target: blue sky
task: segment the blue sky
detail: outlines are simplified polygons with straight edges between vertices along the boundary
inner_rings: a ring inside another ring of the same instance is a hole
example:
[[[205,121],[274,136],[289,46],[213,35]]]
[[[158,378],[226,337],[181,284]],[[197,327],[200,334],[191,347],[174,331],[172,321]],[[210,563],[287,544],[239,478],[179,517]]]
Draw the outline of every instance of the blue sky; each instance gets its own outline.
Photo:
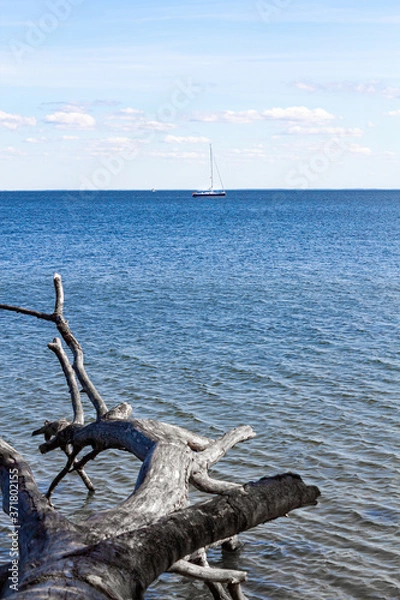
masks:
[[[163,2],[156,0],[138,3],[132,0],[0,0],[1,27],[0,168],[0,189],[129,189],[200,188],[208,186],[207,146],[211,141],[226,188],[400,188],[400,6],[397,1],[267,0]]]

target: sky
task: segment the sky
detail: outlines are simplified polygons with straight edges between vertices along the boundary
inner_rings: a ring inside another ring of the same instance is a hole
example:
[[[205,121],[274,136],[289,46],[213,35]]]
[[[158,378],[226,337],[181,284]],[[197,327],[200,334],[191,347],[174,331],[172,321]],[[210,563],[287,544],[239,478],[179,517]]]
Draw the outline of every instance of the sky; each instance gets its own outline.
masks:
[[[209,184],[208,147],[212,145],[225,188],[317,189],[364,188],[400,189],[400,5],[397,0],[246,0],[235,1],[83,0],[0,0],[0,190],[83,189],[205,189]]]

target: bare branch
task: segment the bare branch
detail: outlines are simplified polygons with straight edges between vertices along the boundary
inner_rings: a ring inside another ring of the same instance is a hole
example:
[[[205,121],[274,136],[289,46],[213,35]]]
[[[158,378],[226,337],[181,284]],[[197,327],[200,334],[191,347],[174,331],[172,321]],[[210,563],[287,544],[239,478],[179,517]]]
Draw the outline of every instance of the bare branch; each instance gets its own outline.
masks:
[[[80,396],[79,388],[77,382],[75,373],[62,346],[60,338],[54,338],[53,342],[48,344],[49,349],[53,351],[58,358],[64,373],[70,393],[74,415],[73,423],[84,425],[84,417],[83,408]]]
[[[131,421],[133,425],[145,435],[149,439],[156,441],[180,441],[196,452],[204,450],[209,447],[214,443],[214,440],[194,433],[184,428],[158,421],[147,419],[139,419],[133,418]]]
[[[246,572],[226,569],[222,569],[200,566],[185,560],[178,560],[169,570],[169,571],[208,582],[231,583],[233,584],[242,582],[247,580],[247,576]]]
[[[75,462],[74,460],[73,469],[78,473],[89,492],[89,493],[93,493],[95,492],[95,488],[92,482],[87,474],[84,470],[83,468],[79,468],[75,467]]]
[[[66,464],[63,469],[59,472],[50,485],[46,494],[46,498],[50,501],[51,496],[54,491],[56,487],[61,481],[70,471],[74,461],[78,452],[76,450],[67,455],[68,459]]]
[[[109,411],[108,410],[107,406],[86,372],[84,365],[84,357],[82,347],[72,333],[66,320],[62,317],[57,317],[56,322],[57,328],[63,339],[73,354],[74,359],[73,366],[79,381],[96,411],[97,418],[99,418]]]
[[[204,468],[208,468],[216,463],[233,447],[238,443],[254,438],[256,434],[250,426],[241,426],[230,431],[223,435],[222,437],[215,441],[207,448],[197,455],[196,459],[199,465],[200,465]]]
[[[55,299],[54,317],[63,317],[64,297],[64,293],[61,276],[57,273],[55,273],[53,279],[55,289],[56,301]]]
[[[73,426],[67,419],[60,419],[59,421],[51,422],[46,420],[42,427],[32,432],[32,436],[43,434],[46,442],[40,446],[42,453],[45,446],[46,450],[50,445],[50,449],[61,448],[69,459],[74,450],[70,450],[69,437],[65,437],[65,430],[69,431],[73,430]],[[90,492],[94,492],[94,487],[90,479],[84,471],[82,467],[74,461],[72,465],[79,475],[87,488]],[[79,447],[74,456],[80,451]]]
[[[46,420],[41,428],[33,431],[31,435],[35,436],[43,434],[46,441],[47,442],[56,437],[58,433],[70,425],[70,421],[64,418],[51,422],[53,421]],[[56,447],[60,447],[58,444]]]
[[[19,313],[27,315],[36,317],[36,318],[49,321],[56,322],[54,314],[49,314],[38,311],[25,308],[6,304],[0,304],[0,309]]]
[[[91,494],[95,491],[95,488],[89,477],[84,470],[82,465],[79,465],[77,460],[74,458],[71,469],[71,472],[76,471],[81,478],[86,487]],[[73,448],[71,451],[68,445],[64,450],[65,453],[69,458],[73,452]]]
[[[72,352],[74,357],[73,367],[81,384],[89,399],[92,403],[96,411],[97,418],[99,418],[109,411],[104,401],[87,374],[84,365],[84,357],[82,347],[71,331],[68,323],[63,316],[64,294],[61,277],[57,272],[54,276],[54,283],[56,294],[56,299],[54,316],[57,328],[65,342]]]
[[[236,488],[243,487],[239,484],[218,480],[212,478],[206,473],[202,471],[197,471],[193,473],[192,472],[190,480],[195,487],[201,491],[208,493],[217,494],[221,494],[232,490]]]
[[[74,355],[74,368],[78,378],[83,388],[94,407],[98,418],[99,418],[109,411],[106,404],[99,393],[87,374],[84,365],[83,351],[79,343],[73,338],[74,342],[70,346]],[[58,331],[61,331],[60,327]]]
[[[73,465],[73,470],[75,470],[79,472],[90,460],[94,460],[96,457],[101,451],[102,450],[98,448],[98,449],[93,450],[87,454]]]
[[[235,444],[252,438],[256,435],[252,428],[248,426],[243,426],[234,429],[227,433],[219,439],[215,441],[207,448],[201,452],[197,453],[194,459],[194,463],[191,475],[191,483],[200,490],[206,492],[216,494],[221,494],[241,486],[237,484],[229,482],[221,481],[211,478],[208,473],[208,469],[222,458]]]

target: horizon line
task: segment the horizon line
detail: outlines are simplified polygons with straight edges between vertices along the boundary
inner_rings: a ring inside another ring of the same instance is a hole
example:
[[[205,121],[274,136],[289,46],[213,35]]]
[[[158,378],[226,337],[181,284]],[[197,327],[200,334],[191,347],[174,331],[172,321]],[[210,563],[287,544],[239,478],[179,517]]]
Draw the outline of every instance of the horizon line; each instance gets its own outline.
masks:
[[[100,193],[133,192],[147,192],[151,193],[162,192],[193,192],[192,188],[123,188],[111,189],[85,190],[73,188],[39,188],[37,189],[6,189],[0,190],[0,193],[16,193],[49,192],[59,192],[84,194],[89,193],[93,194]],[[400,188],[368,187],[367,188],[361,187],[325,188],[308,188],[304,189],[300,188],[250,188],[244,187],[242,188],[228,188],[225,192],[248,191],[289,192],[295,192],[342,191],[400,191]]]

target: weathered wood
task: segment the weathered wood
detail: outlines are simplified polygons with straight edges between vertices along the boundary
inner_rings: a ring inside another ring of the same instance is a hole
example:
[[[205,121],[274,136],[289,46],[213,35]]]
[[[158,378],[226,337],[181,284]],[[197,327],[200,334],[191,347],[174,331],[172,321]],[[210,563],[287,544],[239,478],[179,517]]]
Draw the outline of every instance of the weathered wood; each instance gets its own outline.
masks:
[[[247,580],[247,573],[240,571],[213,568],[197,565],[189,562],[182,559],[176,562],[170,569],[171,572],[199,579],[210,582],[231,583],[233,584],[242,582]]]
[[[232,600],[232,597],[224,588],[221,581],[214,575],[213,580],[209,578],[203,579],[215,600]],[[228,570],[222,569],[212,569],[208,562],[206,550],[203,548],[191,556],[190,560],[194,564],[199,566],[206,570],[212,571],[216,574],[217,570],[222,573]],[[173,572],[175,567],[180,561],[179,561],[169,570]],[[242,574],[247,577],[247,574],[243,572],[238,572]],[[243,581],[245,579],[242,580],[240,574],[239,578]],[[185,575],[190,577],[190,574]],[[240,583],[237,584],[240,588]],[[234,573],[231,570],[230,573]]]
[[[0,438],[0,479],[4,511],[12,517],[19,546],[18,570],[19,576],[17,588],[10,586],[9,575],[10,564],[0,566],[0,598],[12,595],[15,600],[58,600],[62,598],[74,600],[142,600],[147,587],[163,572],[169,570],[204,581],[215,600],[246,600],[240,584],[247,579],[245,572],[211,568],[207,560],[206,547],[217,544],[232,550],[240,546],[236,534],[286,514],[291,510],[316,503],[320,491],[314,486],[306,486],[298,475],[288,474],[266,478],[244,485],[213,479],[208,472],[235,444],[254,438],[252,427],[244,426],[231,430],[216,440],[198,435],[177,426],[152,420],[131,418],[132,407],[125,402],[110,410],[85,371],[82,350],[63,315],[64,293],[60,275],[55,274],[54,281],[56,297],[54,312],[49,314],[4,304],[0,308],[54,322],[74,358],[71,364],[59,338],[55,338],[48,346],[57,356],[65,375],[71,398],[73,418],[46,422],[32,435],[44,435],[45,441],[39,447],[43,455],[60,448],[67,454],[67,463],[51,482],[46,498],[38,489],[30,467],[16,450]],[[134,488],[126,499],[118,506],[98,512],[75,524],[54,509],[48,500],[60,481],[76,470],[90,491],[93,487],[83,468],[100,453],[112,448],[129,452],[143,463]],[[78,381],[90,399],[96,413],[96,420],[86,424],[78,385]],[[216,494],[213,499],[190,507],[189,484],[207,493]],[[9,504],[11,471],[18,482],[18,520]]]
[[[203,547],[267,521],[277,518],[298,507],[314,504],[319,494],[317,488],[304,485],[300,477],[290,474],[262,479],[256,483],[251,483],[209,501],[169,513],[169,508],[163,510],[168,513],[160,519],[153,520],[147,525],[126,524],[110,537],[106,536],[96,543],[91,533],[90,520],[75,525],[49,506],[44,496],[38,491],[32,472],[21,456],[2,440],[0,446],[0,481],[4,499],[8,497],[9,469],[17,469],[19,474],[19,516],[21,552],[20,561],[22,576],[15,599],[59,598],[62,590],[75,594],[76,598],[102,598],[139,599],[152,581],[178,561]],[[145,496],[152,496],[153,490],[139,490],[137,504],[133,499],[129,505],[134,515]],[[158,478],[158,468],[154,467],[157,472],[148,480],[151,487],[153,477]],[[110,523],[105,522],[105,529],[110,532]],[[166,469],[160,462],[159,468]]]

